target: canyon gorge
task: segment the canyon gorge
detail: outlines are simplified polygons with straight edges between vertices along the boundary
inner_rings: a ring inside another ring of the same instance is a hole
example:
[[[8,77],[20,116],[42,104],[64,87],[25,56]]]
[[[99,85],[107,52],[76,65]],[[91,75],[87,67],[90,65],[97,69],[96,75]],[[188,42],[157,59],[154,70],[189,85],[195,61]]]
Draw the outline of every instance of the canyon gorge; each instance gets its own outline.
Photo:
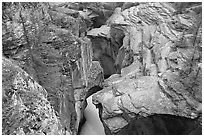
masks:
[[[196,2],[74,2],[2,2],[2,135],[9,135],[198,135],[202,135],[202,2]]]

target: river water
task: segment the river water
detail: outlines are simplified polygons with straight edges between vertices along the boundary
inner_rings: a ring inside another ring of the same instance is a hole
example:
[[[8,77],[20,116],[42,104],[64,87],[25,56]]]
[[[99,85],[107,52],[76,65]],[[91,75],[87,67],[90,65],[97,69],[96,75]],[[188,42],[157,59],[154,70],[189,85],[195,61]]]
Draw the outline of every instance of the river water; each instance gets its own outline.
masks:
[[[80,135],[105,135],[103,126],[100,120],[98,114],[99,116],[98,110],[92,102],[92,96],[91,96],[87,98],[87,102],[88,104],[85,110],[84,114],[86,118],[86,121],[82,128],[81,133],[80,131]]]

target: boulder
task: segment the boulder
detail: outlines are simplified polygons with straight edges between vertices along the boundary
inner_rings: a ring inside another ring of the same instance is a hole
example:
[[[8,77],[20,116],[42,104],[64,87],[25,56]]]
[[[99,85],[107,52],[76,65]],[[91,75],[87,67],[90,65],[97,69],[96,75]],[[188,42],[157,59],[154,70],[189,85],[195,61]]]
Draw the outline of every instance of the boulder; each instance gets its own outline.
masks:
[[[200,116],[201,110],[201,101],[194,99],[193,95],[189,93],[181,83],[177,84],[175,80],[167,80],[170,81],[174,81],[172,87],[173,88],[168,88],[168,84],[167,84],[160,78],[156,76],[143,76],[136,78],[132,76],[130,78],[130,74],[125,74],[127,75],[122,75],[122,78],[118,78],[110,77],[106,82],[104,89],[98,92],[93,95],[93,102],[96,106],[100,106],[99,109],[101,112],[100,116],[103,123],[107,129],[107,134],[120,134],[122,131],[126,134],[133,134],[133,131],[124,129],[130,124],[132,119],[135,119],[137,124],[137,119],[144,118],[150,119],[148,118],[156,114],[161,115],[162,119],[164,115],[171,115],[179,117],[184,117],[190,121],[190,119],[195,119]],[[157,132],[157,129],[150,131],[153,129],[147,129],[146,128],[147,132],[143,134],[164,134],[161,132]],[[165,134],[172,134],[167,130],[171,130],[167,128]],[[176,76],[169,72],[172,76],[176,78]],[[145,131],[145,127],[141,129]],[[198,126],[198,123],[194,126]],[[134,134],[137,134],[135,130]],[[132,72],[130,69],[130,73]],[[122,69],[125,70],[126,68]],[[190,109],[193,108],[194,110]]]
[[[65,132],[62,127],[62,125],[59,116],[58,116],[50,103],[47,98],[48,94],[46,90],[40,85],[27,73],[18,66],[15,61],[8,59],[4,57],[2,59],[2,88],[3,92],[2,97],[2,134],[5,135],[61,135]],[[69,130],[66,134],[72,134]]]
[[[93,36],[95,37],[99,36],[107,38],[110,38],[110,27],[106,25],[103,25],[99,28],[95,28],[87,32],[88,37],[89,36]]]

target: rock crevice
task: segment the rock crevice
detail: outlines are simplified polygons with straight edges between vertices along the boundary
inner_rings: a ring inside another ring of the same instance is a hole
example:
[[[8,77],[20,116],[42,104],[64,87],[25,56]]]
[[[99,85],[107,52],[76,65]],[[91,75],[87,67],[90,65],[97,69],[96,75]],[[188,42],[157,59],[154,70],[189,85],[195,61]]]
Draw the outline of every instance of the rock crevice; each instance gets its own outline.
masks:
[[[196,3],[146,2],[147,3],[115,2],[111,3],[105,2],[77,2],[23,3],[19,2],[15,3],[2,3],[3,14],[2,29],[2,41],[3,49],[2,68],[3,79],[2,84],[3,134],[79,134],[79,131],[85,120],[83,113],[87,105],[86,99],[93,94],[93,102],[99,110],[99,117],[107,134],[201,134],[202,104],[202,20],[202,3]]]

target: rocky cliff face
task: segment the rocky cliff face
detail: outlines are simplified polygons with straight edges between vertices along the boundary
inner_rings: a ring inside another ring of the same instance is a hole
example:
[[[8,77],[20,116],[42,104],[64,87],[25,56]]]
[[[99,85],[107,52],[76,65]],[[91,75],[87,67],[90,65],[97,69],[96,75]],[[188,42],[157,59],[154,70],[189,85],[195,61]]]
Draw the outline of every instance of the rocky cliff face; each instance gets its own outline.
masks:
[[[200,134],[201,130],[202,102],[202,91],[201,87],[202,83],[202,45],[202,26],[201,28],[202,6],[198,3],[188,3],[181,5],[174,3],[108,3],[104,2],[100,3],[83,3],[79,2],[71,3],[70,2],[64,3],[52,2],[50,3],[3,3],[2,41],[3,47],[3,68],[2,72],[3,76],[3,88],[2,92],[3,96],[3,134],[78,134],[80,128],[85,120],[83,112],[87,105],[86,98],[93,94],[93,102],[99,109],[99,115],[105,129],[106,134]]]
[[[59,133],[62,134],[77,134],[80,120],[81,120],[81,112],[83,115],[83,108],[81,111],[81,106],[83,106],[89,89],[100,84],[103,79],[103,70],[97,62],[92,62],[92,46],[91,42],[88,38],[84,37],[88,27],[86,23],[86,17],[81,16],[86,12],[79,13],[75,8],[78,7],[73,3],[46,3],[44,4],[40,3],[36,6],[39,6],[37,10],[33,7],[32,3],[17,3],[13,5],[10,3],[5,4],[5,10],[3,11],[10,13],[9,6],[16,14],[11,21],[5,20],[4,26],[3,54],[8,57],[13,59],[13,62],[15,62],[29,74],[36,82],[40,84],[47,94],[46,95],[47,100],[53,108],[52,110],[58,119],[56,120],[60,126]],[[36,134],[42,132],[37,130],[36,132],[24,131],[24,127],[21,129],[12,129],[12,131],[3,128],[3,134],[17,134],[18,130],[23,130],[22,134]],[[10,126],[6,121],[6,120],[10,121],[9,116],[2,125],[8,128]],[[9,109],[10,113],[16,113],[11,111],[7,104],[3,105],[3,109]],[[57,134],[58,130],[58,126],[55,131],[44,134]],[[19,7],[21,10],[17,12],[15,6]],[[25,7],[26,6],[31,6],[31,11]],[[13,121],[13,124],[18,124],[19,121]],[[42,126],[49,126],[47,122]],[[74,6],[71,8],[66,8],[66,6]],[[31,16],[33,11],[36,16]],[[4,71],[9,71],[6,67]],[[36,90],[36,94],[41,91]],[[43,12],[37,11],[42,9]],[[4,112],[3,117],[7,114]],[[31,82],[31,86],[35,86]],[[5,94],[9,94],[6,90]],[[18,20],[24,21],[23,23]],[[15,102],[17,100],[11,100]],[[33,111],[33,108],[29,108]]]
[[[197,25],[198,29],[201,27],[196,22],[193,10],[188,13],[183,13],[174,15],[175,9],[168,3],[143,3],[125,10],[121,13],[117,13],[117,18],[110,18],[110,24],[121,24],[120,28],[124,31],[125,35],[122,47],[129,51],[129,50],[133,51],[134,62],[129,66],[122,69],[121,77],[117,75],[113,75],[105,81],[104,88],[93,96],[93,103],[99,107],[101,120],[105,128],[106,134],[201,134],[201,119],[202,101],[201,97],[202,93],[201,83],[201,69],[200,65],[201,51],[199,48],[201,43],[193,38],[193,33],[192,29]],[[183,123],[175,126],[171,126],[171,123]],[[195,85],[192,83],[198,83]]]

